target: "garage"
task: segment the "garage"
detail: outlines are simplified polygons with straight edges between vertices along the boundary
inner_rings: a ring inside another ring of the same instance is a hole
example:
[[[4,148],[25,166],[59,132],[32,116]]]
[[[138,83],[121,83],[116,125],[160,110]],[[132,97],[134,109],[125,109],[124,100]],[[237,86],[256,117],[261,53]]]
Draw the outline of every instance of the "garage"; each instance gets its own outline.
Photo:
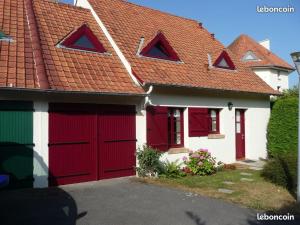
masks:
[[[33,140],[33,103],[25,101],[0,101],[0,174],[9,175],[10,180],[8,188],[25,188],[33,186],[33,149],[34,145]]]
[[[111,105],[70,104],[52,103],[49,106],[49,181],[52,186],[75,183],[133,175],[135,174],[135,153],[136,145],[135,106]]]

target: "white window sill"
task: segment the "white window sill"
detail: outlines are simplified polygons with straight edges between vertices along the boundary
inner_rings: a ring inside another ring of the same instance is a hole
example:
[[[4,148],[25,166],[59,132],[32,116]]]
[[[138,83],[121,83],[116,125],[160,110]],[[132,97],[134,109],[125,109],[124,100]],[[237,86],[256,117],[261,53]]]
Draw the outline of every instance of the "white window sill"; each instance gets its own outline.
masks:
[[[225,137],[225,135],[221,134],[209,134],[208,137],[208,139],[224,139]]]
[[[168,150],[168,154],[173,154],[188,153],[189,151],[189,149],[182,147],[178,148],[171,148]]]

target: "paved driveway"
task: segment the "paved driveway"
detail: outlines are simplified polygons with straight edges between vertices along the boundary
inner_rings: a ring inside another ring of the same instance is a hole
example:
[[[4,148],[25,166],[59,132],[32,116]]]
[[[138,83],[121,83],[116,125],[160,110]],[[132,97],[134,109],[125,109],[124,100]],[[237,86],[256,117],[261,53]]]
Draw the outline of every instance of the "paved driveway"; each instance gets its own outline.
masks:
[[[247,224],[249,225],[260,224],[256,219],[256,212],[252,210],[246,209],[235,205],[177,190],[134,182],[127,178],[118,179],[96,182],[66,186],[62,188],[52,188],[39,190],[7,191],[0,191],[0,224],[3,225],[71,225],[77,224],[82,225],[216,225],[232,225]],[[285,222],[284,224],[292,224]]]

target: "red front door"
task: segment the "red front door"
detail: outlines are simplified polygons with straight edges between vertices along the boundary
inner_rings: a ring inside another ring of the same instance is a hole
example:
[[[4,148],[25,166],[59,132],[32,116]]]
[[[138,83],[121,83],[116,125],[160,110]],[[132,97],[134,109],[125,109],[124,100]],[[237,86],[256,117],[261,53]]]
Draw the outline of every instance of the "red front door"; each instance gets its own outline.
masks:
[[[236,141],[236,159],[244,159],[245,157],[245,111],[240,109],[236,109],[235,116],[235,123]]]

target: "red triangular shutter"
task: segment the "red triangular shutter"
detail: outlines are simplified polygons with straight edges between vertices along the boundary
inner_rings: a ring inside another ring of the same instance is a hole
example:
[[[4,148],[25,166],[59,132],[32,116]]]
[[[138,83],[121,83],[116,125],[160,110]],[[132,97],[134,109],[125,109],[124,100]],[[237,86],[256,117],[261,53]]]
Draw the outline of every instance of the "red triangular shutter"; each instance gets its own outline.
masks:
[[[210,122],[209,113],[209,112],[207,108],[189,108],[189,137],[195,137],[204,136],[208,136],[210,129],[209,120]]]
[[[147,107],[147,144],[152,147],[161,151],[167,151],[168,149],[168,108],[166,107],[154,106],[151,106]]]
[[[233,62],[230,57],[226,51],[223,51],[217,59],[213,65],[214,66],[220,68],[226,69],[235,70],[236,67],[235,66]]]
[[[61,44],[63,46],[69,48],[82,50],[98,52],[102,53],[106,51],[102,44],[91,30],[86,24],[84,24],[64,40]]]
[[[140,54],[147,57],[162,59],[170,60],[174,61],[178,61],[180,60],[177,54],[170,44],[166,38],[163,34],[164,33],[160,33],[144,48],[143,49]]]

